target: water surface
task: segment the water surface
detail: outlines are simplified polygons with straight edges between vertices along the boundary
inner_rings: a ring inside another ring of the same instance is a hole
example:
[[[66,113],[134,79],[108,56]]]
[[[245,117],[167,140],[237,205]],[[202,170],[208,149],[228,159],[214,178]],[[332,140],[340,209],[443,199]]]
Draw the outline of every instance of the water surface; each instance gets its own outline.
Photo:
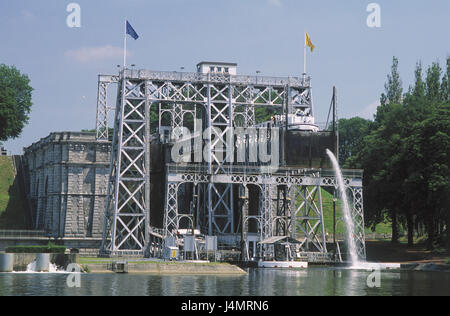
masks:
[[[361,295],[450,295],[450,273],[438,272],[408,271],[387,271],[381,273],[380,288],[368,288],[367,279],[371,272],[354,270],[320,267],[312,267],[304,270],[250,269],[248,275],[238,276],[191,275],[182,276],[178,275],[116,274],[81,274],[81,288],[69,288],[66,283],[67,275],[59,273],[54,274],[44,273],[0,273],[0,296],[13,295],[43,295],[48,296],[81,295],[87,296],[96,295],[146,295],[155,296],[164,295],[189,296],[193,295],[210,296],[280,296],[327,295],[349,296]]]

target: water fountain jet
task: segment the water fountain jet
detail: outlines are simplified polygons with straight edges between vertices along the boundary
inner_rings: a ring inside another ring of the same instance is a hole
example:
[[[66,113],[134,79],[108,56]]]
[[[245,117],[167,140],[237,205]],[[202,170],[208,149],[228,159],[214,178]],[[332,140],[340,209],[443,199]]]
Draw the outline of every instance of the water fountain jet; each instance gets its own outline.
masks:
[[[333,167],[337,181],[338,187],[340,194],[343,206],[343,211],[344,219],[346,226],[346,237],[350,256],[350,260],[351,266],[357,266],[359,262],[358,254],[354,236],[355,236],[354,224],[353,219],[346,192],[346,188],[344,182],[343,176],[340,167],[336,158],[332,152],[327,148],[326,152],[330,159],[333,165]]]

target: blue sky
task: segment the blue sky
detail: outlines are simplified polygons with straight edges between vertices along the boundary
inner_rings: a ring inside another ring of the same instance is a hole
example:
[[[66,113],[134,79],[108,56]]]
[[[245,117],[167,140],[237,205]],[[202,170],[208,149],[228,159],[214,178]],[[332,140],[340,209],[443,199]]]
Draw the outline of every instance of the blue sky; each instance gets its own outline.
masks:
[[[0,63],[14,65],[30,77],[33,88],[33,106],[30,121],[20,137],[5,143],[8,150],[18,154],[25,147],[54,131],[74,131],[95,127],[97,84],[97,74],[118,72],[116,66],[122,63],[123,25],[125,16],[140,36],[138,40],[128,39],[128,64],[134,63],[139,68],[174,71],[184,67],[186,71],[195,71],[195,65],[202,60],[211,60],[237,62],[239,74],[254,74],[257,69],[264,75],[287,76],[299,76],[303,69],[303,51],[304,31],[308,32],[316,49],[308,57],[307,72],[312,76],[316,121],[325,122],[333,85],[338,87],[339,117],[363,116],[370,119],[375,110],[394,56],[399,57],[399,68],[405,88],[412,82],[415,63],[420,60],[426,66],[437,60],[443,64],[450,51],[450,0],[419,1],[393,0],[320,0],[316,1],[282,0],[82,0],[75,1],[55,0],[1,0],[0,5]],[[77,2],[81,8],[81,28],[69,28],[66,24],[67,4]],[[381,28],[367,27],[367,4],[377,2],[381,9]]]

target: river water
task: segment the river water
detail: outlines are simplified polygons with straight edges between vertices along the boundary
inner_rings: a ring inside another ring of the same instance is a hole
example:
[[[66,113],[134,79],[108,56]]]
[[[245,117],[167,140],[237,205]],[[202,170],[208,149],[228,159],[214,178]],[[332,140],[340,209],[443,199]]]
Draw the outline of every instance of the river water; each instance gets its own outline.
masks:
[[[247,275],[237,276],[189,275],[176,275],[120,274],[80,274],[80,287],[68,287],[66,280],[69,275],[58,273],[0,273],[0,296],[38,295],[51,296],[78,295],[88,296],[95,295],[125,295],[167,296],[285,296],[324,295],[352,296],[357,295],[450,295],[450,273],[438,272],[406,271],[389,271],[381,272],[378,279],[380,283],[372,282],[376,279],[371,271],[350,270],[339,268],[312,267],[304,270],[249,269]],[[367,278],[373,281],[369,284],[375,287],[368,287]]]

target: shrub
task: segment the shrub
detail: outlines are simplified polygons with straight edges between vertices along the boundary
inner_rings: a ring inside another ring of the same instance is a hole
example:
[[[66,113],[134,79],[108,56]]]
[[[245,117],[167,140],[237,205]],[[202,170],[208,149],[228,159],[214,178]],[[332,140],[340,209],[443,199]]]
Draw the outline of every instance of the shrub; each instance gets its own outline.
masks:
[[[67,247],[63,246],[55,245],[51,243],[47,244],[49,245],[29,246],[11,246],[6,248],[5,251],[7,253],[60,253],[64,254]]]

